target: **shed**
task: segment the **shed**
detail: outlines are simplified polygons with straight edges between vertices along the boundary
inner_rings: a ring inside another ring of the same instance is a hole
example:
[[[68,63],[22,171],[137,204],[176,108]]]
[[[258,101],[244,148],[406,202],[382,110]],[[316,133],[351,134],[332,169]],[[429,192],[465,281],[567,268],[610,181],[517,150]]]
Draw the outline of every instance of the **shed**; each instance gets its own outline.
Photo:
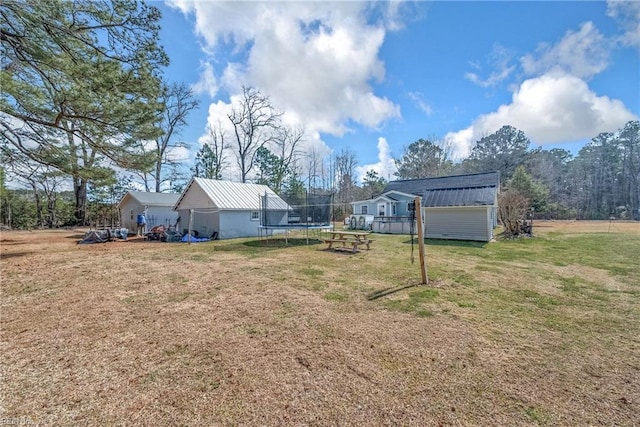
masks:
[[[252,237],[260,235],[261,218],[267,214],[270,224],[287,224],[287,215],[291,207],[266,185],[217,180],[201,178],[193,178],[180,196],[174,207],[183,220],[181,226],[184,232],[188,227],[190,215],[192,214],[192,229],[201,237],[215,237],[219,239],[226,239],[242,237]]]
[[[170,226],[175,226],[178,218],[178,213],[172,209],[180,196],[180,194],[175,193],[164,193],[129,191],[123,197],[117,206],[120,213],[121,226],[135,232],[137,225],[137,214],[146,213],[147,229],[151,228],[158,225],[163,225],[168,228]]]
[[[421,197],[426,238],[489,241],[493,238],[493,230],[497,223],[497,199],[500,188],[499,172],[490,172],[396,181],[389,182],[380,197],[367,201],[353,202],[354,214],[360,213],[363,208],[367,211],[375,207],[372,230],[376,232],[399,234],[406,234],[410,228],[411,218],[408,205],[417,196]]]

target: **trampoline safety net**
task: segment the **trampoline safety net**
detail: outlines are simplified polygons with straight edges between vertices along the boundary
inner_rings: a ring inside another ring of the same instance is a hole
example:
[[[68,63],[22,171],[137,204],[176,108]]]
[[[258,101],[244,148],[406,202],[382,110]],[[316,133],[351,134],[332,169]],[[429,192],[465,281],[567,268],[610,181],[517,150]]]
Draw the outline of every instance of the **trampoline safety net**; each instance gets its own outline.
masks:
[[[315,195],[307,194],[303,196],[295,197],[279,196],[272,194],[266,194],[261,196],[260,205],[260,225],[264,227],[299,226],[313,226],[330,225],[332,217],[332,195]]]

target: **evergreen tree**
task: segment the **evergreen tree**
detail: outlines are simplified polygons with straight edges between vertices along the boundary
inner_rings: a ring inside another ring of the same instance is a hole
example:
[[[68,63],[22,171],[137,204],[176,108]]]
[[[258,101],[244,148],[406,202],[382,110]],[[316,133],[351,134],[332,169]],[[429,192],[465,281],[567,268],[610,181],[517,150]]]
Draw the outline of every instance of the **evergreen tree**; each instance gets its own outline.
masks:
[[[401,179],[415,179],[441,176],[449,174],[453,167],[453,163],[449,158],[447,150],[435,143],[424,139],[420,139],[411,144],[406,148],[403,156],[399,159],[395,159],[397,170],[396,175]]]
[[[527,152],[530,142],[523,132],[511,126],[505,125],[493,134],[486,136],[477,141],[471,152],[470,157],[463,162],[463,169],[468,172],[482,172],[499,171],[502,183],[505,183],[513,174],[517,166],[525,163],[527,158]]]
[[[4,1],[0,21],[1,41],[4,55],[0,78],[3,91],[0,100],[0,135],[3,141],[37,162],[56,168],[72,177],[76,202],[76,222],[85,223],[88,182],[106,178],[113,164],[127,168],[149,169],[149,159],[142,155],[138,141],[152,139],[161,134],[155,126],[162,106],[158,101],[161,92],[160,67],[168,63],[165,52],[157,45],[160,11],[143,3],[123,0],[108,1],[80,0],[72,2],[51,0],[41,1]]]

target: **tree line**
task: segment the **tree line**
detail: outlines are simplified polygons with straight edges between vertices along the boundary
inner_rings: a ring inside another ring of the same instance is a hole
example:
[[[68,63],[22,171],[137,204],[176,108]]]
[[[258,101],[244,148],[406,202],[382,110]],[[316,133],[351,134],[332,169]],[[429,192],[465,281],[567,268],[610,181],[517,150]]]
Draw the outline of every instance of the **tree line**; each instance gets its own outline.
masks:
[[[574,156],[567,150],[555,148],[550,150],[531,148],[531,142],[522,131],[508,125],[482,138],[475,143],[468,158],[456,163],[451,160],[450,147],[443,141],[421,139],[409,145],[403,156],[396,160],[399,178],[407,179],[454,174],[495,171],[500,171],[502,191],[510,190],[518,193],[526,199],[529,208],[533,208],[536,217],[541,218],[599,220],[614,218],[640,220],[640,121],[629,121],[621,129],[596,135]]]
[[[210,125],[192,170],[184,171],[175,150],[192,148],[180,138],[180,131],[188,125],[188,115],[200,105],[187,85],[165,81],[163,71],[170,60],[158,42],[160,10],[144,3],[125,0],[27,1],[6,0],[0,12],[0,40],[3,51],[0,80],[3,89],[0,101],[0,219],[3,225],[15,228],[50,227],[65,225],[85,225],[96,218],[117,217],[114,206],[135,181],[147,191],[180,191],[192,176],[220,179],[233,170],[239,181],[265,184],[290,200],[302,200],[307,193],[333,195],[338,219],[350,213],[350,202],[377,196],[388,181],[371,169],[360,183],[356,177],[358,157],[349,149],[330,155],[311,149],[301,150],[305,140],[305,129],[284,124],[282,114],[260,90],[246,85],[221,122]],[[448,142],[433,137],[412,142],[396,160],[398,180],[500,170],[503,191],[517,192],[538,217],[592,219],[622,218],[639,220],[640,150],[638,121],[634,121],[615,131],[595,136],[574,158],[567,150],[534,148],[524,133],[508,125],[478,140],[465,160],[453,162]],[[19,182],[19,189],[8,189],[6,179]],[[63,191],[70,182],[71,191]]]

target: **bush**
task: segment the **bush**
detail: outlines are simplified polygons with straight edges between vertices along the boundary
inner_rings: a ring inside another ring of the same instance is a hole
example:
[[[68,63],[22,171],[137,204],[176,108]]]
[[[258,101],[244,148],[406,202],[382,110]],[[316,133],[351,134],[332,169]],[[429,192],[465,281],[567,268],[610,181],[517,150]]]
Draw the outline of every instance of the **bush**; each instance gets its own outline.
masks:
[[[510,237],[514,237],[524,234],[531,234],[530,222],[526,218],[529,211],[529,201],[521,194],[514,190],[508,190],[498,195],[498,211],[499,219],[504,228],[503,235]]]

